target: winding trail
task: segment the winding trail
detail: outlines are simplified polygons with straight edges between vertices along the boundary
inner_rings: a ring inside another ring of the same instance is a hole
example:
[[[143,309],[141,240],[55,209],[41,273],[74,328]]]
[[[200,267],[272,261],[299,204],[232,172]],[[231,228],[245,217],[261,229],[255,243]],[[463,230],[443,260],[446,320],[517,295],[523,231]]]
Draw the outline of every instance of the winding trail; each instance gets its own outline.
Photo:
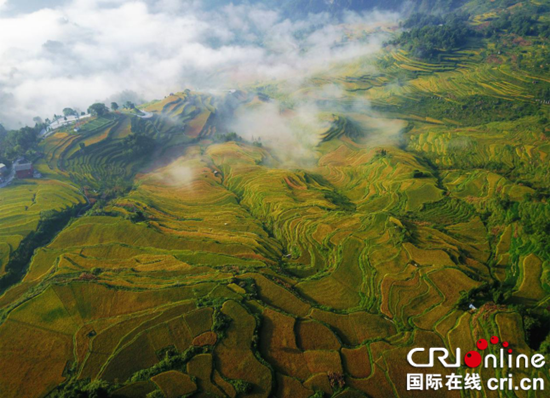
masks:
[[[135,115],[138,116],[140,118],[144,119],[148,119],[153,117],[155,115],[151,112],[149,112],[142,110],[140,110],[141,113],[145,115]]]

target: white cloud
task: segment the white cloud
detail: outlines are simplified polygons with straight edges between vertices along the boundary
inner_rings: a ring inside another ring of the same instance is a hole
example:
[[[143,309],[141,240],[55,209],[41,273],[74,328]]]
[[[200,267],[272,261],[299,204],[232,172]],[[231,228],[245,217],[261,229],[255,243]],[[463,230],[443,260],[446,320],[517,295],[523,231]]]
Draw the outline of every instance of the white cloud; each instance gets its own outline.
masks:
[[[125,90],[132,90],[147,99],[162,97],[169,92],[189,88],[207,90],[222,86],[231,87],[257,79],[274,78],[299,78],[321,66],[326,68],[328,60],[344,60],[364,55],[377,50],[381,43],[334,45],[341,42],[345,29],[325,14],[313,15],[302,21],[285,20],[275,11],[259,7],[229,5],[213,11],[202,11],[199,1],[163,0],[159,1],[73,0],[60,7],[9,16],[0,13],[0,97],[3,103],[0,109],[0,121],[12,127],[29,122],[35,116],[48,117],[67,106],[74,106],[84,110],[93,101],[105,99]],[[362,24],[397,16],[388,14],[350,15],[346,17],[349,23]],[[0,10],[7,5],[7,0],[0,0]]]

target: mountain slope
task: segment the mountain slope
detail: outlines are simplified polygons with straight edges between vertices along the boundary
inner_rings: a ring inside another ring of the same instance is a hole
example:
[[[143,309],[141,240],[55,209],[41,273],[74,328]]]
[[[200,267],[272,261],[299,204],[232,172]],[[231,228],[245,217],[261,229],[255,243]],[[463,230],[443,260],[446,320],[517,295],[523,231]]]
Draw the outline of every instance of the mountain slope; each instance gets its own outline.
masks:
[[[405,44],[387,46],[375,56],[324,69],[297,86],[274,80],[213,96],[186,90],[143,105],[141,111],[125,110],[85,120],[78,131],[63,128],[43,140],[34,166],[47,178],[39,182],[21,181],[4,192],[23,198],[16,204],[0,196],[0,207],[8,209],[2,223],[7,268],[30,213],[36,223],[48,204],[79,209],[72,220],[53,232],[18,271],[24,278],[0,295],[0,387],[5,397],[116,396],[120,397],[169,396],[331,397],[409,397],[405,375],[424,371],[408,366],[407,353],[414,347],[474,350],[478,339],[498,336],[512,345],[514,354],[549,353],[548,327],[550,214],[549,146],[548,66],[543,62],[548,39],[541,34],[523,37],[508,30],[486,35],[496,16],[482,13],[469,16],[464,22],[475,33],[456,48],[434,48],[435,57],[422,58]],[[437,367],[426,372],[468,374],[467,368],[451,369]],[[522,370],[522,377],[549,377],[530,367]],[[34,194],[36,185],[53,188],[49,195]],[[467,392],[443,391],[440,396],[470,396]],[[483,381],[497,374],[490,369],[482,374]],[[541,12],[536,21],[543,24],[549,16]]]

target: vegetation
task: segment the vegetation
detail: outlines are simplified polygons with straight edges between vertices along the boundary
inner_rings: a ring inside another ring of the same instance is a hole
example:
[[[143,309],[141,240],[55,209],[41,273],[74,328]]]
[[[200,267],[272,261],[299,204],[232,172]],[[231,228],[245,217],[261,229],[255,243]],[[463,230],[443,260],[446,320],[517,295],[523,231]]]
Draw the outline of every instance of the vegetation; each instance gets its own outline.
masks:
[[[110,393],[111,387],[108,383],[98,380],[90,382],[89,380],[80,380],[63,385],[62,388],[57,389],[48,395],[49,398],[107,398],[112,396]]]
[[[32,256],[37,248],[41,247],[48,243],[59,231],[63,229],[70,219],[76,215],[81,207],[75,207],[69,208],[63,211],[54,211],[52,210],[42,213],[37,228],[25,237],[21,242],[18,248],[11,255],[9,261],[5,267],[6,272],[0,279],[0,292],[4,291],[9,287],[22,279]]]
[[[216,142],[229,142],[233,141],[237,142],[242,141],[242,137],[241,137],[235,132],[228,132],[230,133],[221,134],[217,134],[214,138]]]
[[[178,353],[171,350],[166,351],[164,358],[152,367],[148,369],[141,370],[132,376],[131,381],[138,381],[147,380],[154,376],[167,371],[177,369],[184,370],[184,367],[194,356],[208,352],[207,348],[192,346],[182,353]]]
[[[134,133],[122,139],[121,146],[121,151],[123,155],[131,159],[139,158],[153,151],[155,147],[155,143],[153,139],[145,134]]]
[[[542,14],[550,12],[550,7],[546,4],[542,4],[537,6],[531,6],[523,7],[518,10],[512,11],[502,12],[491,22],[487,28],[487,33],[490,37],[495,36],[503,32],[512,33],[521,36],[538,36],[546,38],[550,38],[550,23],[538,20],[538,16]]]
[[[239,394],[246,394],[252,391],[253,385],[243,380],[231,380],[230,382],[235,389],[236,393]]]
[[[88,113],[89,113],[94,116],[98,116],[100,117],[106,115],[109,111],[109,110],[105,104],[101,103],[95,103],[88,108]]]
[[[467,22],[468,16],[459,14],[449,16],[445,18],[431,15],[418,14],[414,14],[404,22],[403,27],[410,29],[402,33],[400,37],[391,43],[405,47],[410,53],[419,58],[430,59],[436,59],[438,54],[458,49],[464,46],[470,37],[474,36],[475,32],[468,26]]]
[[[36,155],[39,136],[39,132],[42,130],[42,125],[38,125],[34,127],[25,127],[18,130],[10,131],[0,135],[0,163],[10,163],[19,157],[26,156],[31,158]]]
[[[66,117],[71,116],[75,116],[79,114],[74,110],[71,108],[64,108],[63,111],[63,115]]]
[[[0,260],[4,293],[0,298],[0,389],[6,397],[75,396],[252,396],[256,397],[335,396],[410,396],[402,377],[407,353],[412,347],[444,346],[451,349],[473,350],[478,339],[496,335],[513,346],[514,354],[550,353],[549,276],[550,248],[550,131],[549,84],[545,27],[550,11],[527,2],[499,0],[492,2],[422,1],[417,7],[438,6],[453,13],[415,14],[402,23],[403,34],[374,57],[320,70],[297,89],[278,81],[216,96],[186,90],[138,107],[125,103],[123,111],[110,113],[105,109],[79,123],[79,131],[64,127],[40,141],[28,129],[20,136],[0,132],[0,139],[10,141],[8,161],[18,153],[35,154],[35,166],[46,178],[20,181],[0,190]],[[253,111],[268,96],[288,105],[280,114],[292,127],[296,117],[291,105],[304,97],[321,110],[322,128],[311,132],[299,122],[300,140],[279,147],[273,138],[250,142],[228,129],[234,111]],[[321,100],[318,93],[327,84],[340,86],[338,102]],[[524,369],[525,377],[544,377],[535,369]]]

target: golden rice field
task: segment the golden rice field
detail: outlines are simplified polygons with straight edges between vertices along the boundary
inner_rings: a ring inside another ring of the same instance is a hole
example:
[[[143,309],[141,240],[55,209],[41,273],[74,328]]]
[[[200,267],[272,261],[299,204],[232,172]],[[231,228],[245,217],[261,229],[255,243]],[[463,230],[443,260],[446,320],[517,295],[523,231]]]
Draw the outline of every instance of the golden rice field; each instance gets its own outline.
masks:
[[[41,217],[41,213],[53,210],[60,210],[84,202],[84,198],[77,188],[67,183],[54,180],[44,179],[42,180],[25,180],[17,182],[10,186],[0,190],[0,276],[5,272],[4,267],[9,261],[11,254],[18,249],[20,243],[28,234],[36,229]]]
[[[224,107],[233,102],[252,109],[263,104],[259,92],[245,90],[214,96],[188,91],[173,94],[141,107],[154,115],[148,119],[121,112],[85,123],[81,132],[59,131],[41,142],[42,157],[35,163],[45,179],[20,181],[0,191],[0,276],[4,275],[20,242],[36,230],[44,212],[83,205],[87,206],[33,252],[21,281],[3,291],[0,297],[0,396],[5,397],[47,397],[95,381],[102,381],[112,396],[217,397],[410,397],[403,380],[412,370],[405,359],[411,347],[474,348],[476,340],[497,334],[514,342],[517,352],[533,354],[517,304],[541,310],[549,306],[549,253],[543,243],[550,209],[547,203],[549,146],[539,115],[472,125],[436,114],[423,100],[427,98],[453,110],[473,95],[529,103],[535,99],[529,85],[533,77],[504,64],[481,63],[480,48],[444,53],[438,63],[419,61],[405,51],[388,48],[378,57],[387,65],[377,71],[355,63],[317,75],[288,97],[308,96],[318,105],[326,130],[312,132],[315,143],[308,151],[314,160],[290,162],[275,144],[218,138],[224,130]],[[123,142],[137,132],[156,142],[149,154],[133,158],[124,153]],[[342,84],[342,106],[330,113],[322,104],[329,100],[317,89],[328,81]],[[488,294],[466,297],[477,309],[465,308],[464,295],[501,283],[508,285],[509,295],[500,302]],[[285,98],[286,94],[272,83],[273,98]],[[280,112],[291,119],[296,113],[290,108]],[[447,375],[448,369],[437,367],[437,372]]]

